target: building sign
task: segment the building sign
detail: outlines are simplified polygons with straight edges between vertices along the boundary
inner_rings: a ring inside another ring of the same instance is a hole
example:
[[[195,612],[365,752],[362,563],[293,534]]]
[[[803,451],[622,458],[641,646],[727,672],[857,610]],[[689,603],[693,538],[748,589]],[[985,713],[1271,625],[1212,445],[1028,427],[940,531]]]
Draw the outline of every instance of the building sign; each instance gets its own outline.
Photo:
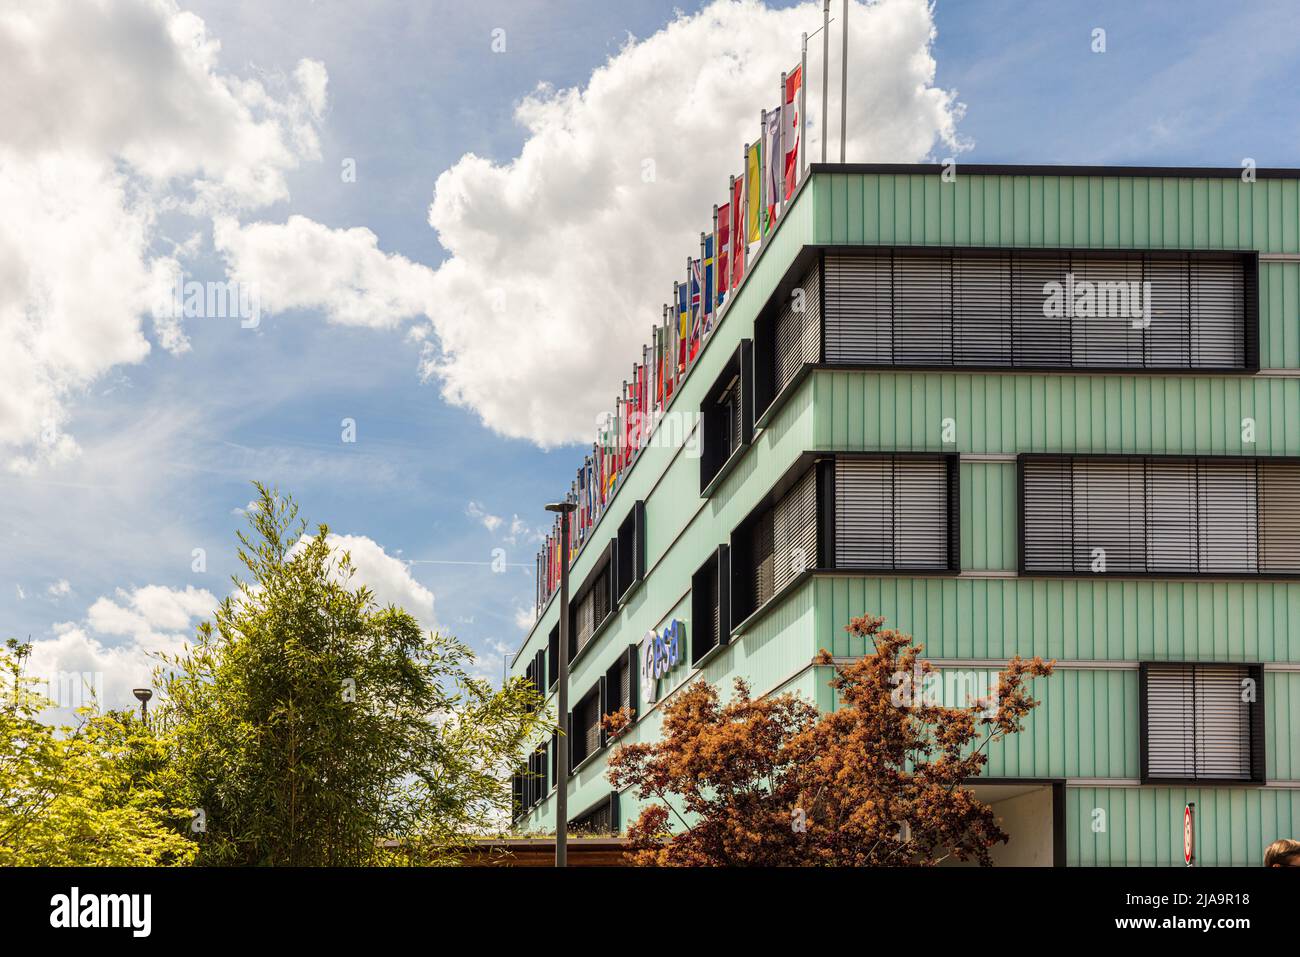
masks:
[[[643,638],[638,651],[640,666],[640,685],[644,702],[651,703],[658,699],[657,683],[685,660],[685,624],[675,618],[658,631],[649,630]]]
[[[1191,867],[1194,857],[1194,803],[1189,803],[1185,805],[1184,824],[1184,832],[1183,839],[1185,864]]]

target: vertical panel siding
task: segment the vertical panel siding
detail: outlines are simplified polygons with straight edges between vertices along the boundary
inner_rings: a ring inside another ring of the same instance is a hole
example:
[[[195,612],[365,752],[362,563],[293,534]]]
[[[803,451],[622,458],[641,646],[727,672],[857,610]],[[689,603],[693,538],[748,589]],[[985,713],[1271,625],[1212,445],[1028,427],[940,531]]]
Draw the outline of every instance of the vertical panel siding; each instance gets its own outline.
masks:
[[[819,176],[812,186],[817,193],[815,243],[935,245],[1017,245],[1045,247],[1258,249],[1263,252],[1300,252],[1297,180],[1261,180],[1253,184],[1224,178],[1010,175],[964,174],[958,165],[955,182],[944,183],[938,174],[838,173]]]
[[[1066,821],[1067,864],[1072,865],[1126,866],[1183,866],[1183,816],[1186,803],[1195,802],[1197,864],[1204,866],[1259,866],[1264,850],[1276,838],[1293,836],[1300,828],[1300,789],[1146,787],[1142,788],[1112,788],[1068,787]]]
[[[818,579],[815,645],[837,656],[864,655],[863,641],[851,638],[842,628],[852,617],[868,613],[886,616],[890,625],[913,635],[934,658],[1008,658],[1015,654],[1067,660],[1174,660],[1286,662],[1300,660],[1300,583],[1124,580],[893,578],[831,577]]]
[[[1300,378],[1096,375],[986,375],[965,373],[818,371],[813,376],[817,404],[816,439],[819,448],[843,450],[914,450],[989,453],[1046,452],[1106,452],[1300,455]],[[955,446],[942,444],[942,421],[950,416],[956,423]],[[1242,417],[1255,419],[1255,443],[1243,442]]]
[[[1017,542],[1018,515],[1017,511],[1016,466],[1011,463],[961,462],[960,467],[960,527],[961,563],[962,570],[990,570],[1013,571],[1018,567]]]

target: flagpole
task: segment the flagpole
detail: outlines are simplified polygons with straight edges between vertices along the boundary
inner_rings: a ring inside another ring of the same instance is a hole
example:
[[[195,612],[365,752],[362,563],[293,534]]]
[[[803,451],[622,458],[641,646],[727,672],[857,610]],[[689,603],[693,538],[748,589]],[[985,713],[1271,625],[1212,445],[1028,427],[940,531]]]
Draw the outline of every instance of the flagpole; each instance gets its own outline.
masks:
[[[823,74],[822,121],[820,133],[821,145],[821,160],[824,164],[827,159],[827,141],[829,137],[829,132],[827,128],[828,118],[828,86],[829,64],[829,24],[830,0],[823,0]]]
[[[787,73],[782,70],[780,84],[779,131],[778,180],[778,220],[783,217],[785,200],[785,176],[784,169],[786,150],[786,128],[789,120],[786,114],[786,95]]]
[[[799,180],[802,180],[806,172],[806,104],[808,35],[805,31],[802,35],[800,78],[800,90],[798,111],[800,128],[798,144],[799,158]]]
[[[716,326],[718,315],[718,307],[722,298],[721,284],[721,258],[719,224],[719,204],[713,204],[713,233],[712,238],[713,254],[713,275],[714,279],[710,305],[713,316],[713,321],[709,330]]]
[[[692,354],[691,344],[694,339],[695,328],[700,328],[701,338],[706,316],[706,302],[708,297],[707,280],[708,272],[706,258],[706,232],[700,231],[700,308],[697,325],[693,323],[691,331],[688,337],[687,352],[688,368],[693,367],[694,361]]]
[[[742,226],[742,233],[741,242],[744,247],[745,258],[747,267],[749,241],[748,220],[749,192],[749,166],[748,157],[750,149],[750,144],[745,142],[742,153],[742,182],[743,200],[741,220]]]
[[[764,240],[765,234],[763,218],[766,212],[766,165],[764,161],[767,150],[767,112],[764,108],[760,113],[759,166],[759,224],[760,244]]]
[[[841,125],[841,139],[840,162],[843,165],[846,161],[847,111],[847,71],[849,40],[847,17],[849,6],[849,0],[843,0],[842,32],[843,36],[842,67],[842,91],[841,104],[842,108]],[[827,7],[829,7],[829,0],[827,0]]]

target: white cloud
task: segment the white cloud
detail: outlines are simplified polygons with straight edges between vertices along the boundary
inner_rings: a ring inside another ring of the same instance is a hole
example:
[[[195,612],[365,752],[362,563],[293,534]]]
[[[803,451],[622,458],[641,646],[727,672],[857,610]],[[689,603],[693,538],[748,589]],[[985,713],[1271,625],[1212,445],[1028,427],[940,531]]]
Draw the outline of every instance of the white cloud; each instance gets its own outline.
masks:
[[[47,588],[47,593],[52,597],[56,598],[68,595],[71,591],[71,587],[68,579],[62,579],[50,584]]]
[[[496,431],[546,446],[592,438],[598,414],[610,408],[628,365],[635,359],[709,217],[712,203],[724,201],[728,174],[740,172],[742,143],[756,138],[760,107],[775,105],[780,72],[798,63],[800,32],[821,24],[821,3],[771,11],[758,0],[716,0],[697,15],[681,15],[649,39],[630,41],[579,89],[540,88],[517,105],[515,116],[528,134],[519,156],[503,164],[469,153],[438,178],[427,219],[450,257],[435,270],[381,250],[370,229],[333,229],[296,215],[283,224],[219,222],[214,239],[235,279],[258,284],[268,309],[320,309],[332,322],[388,328],[411,320],[406,337],[421,349],[421,374],[440,381],[445,399],[472,409]],[[850,16],[852,52],[848,160],[918,161],[940,146],[947,154],[961,149],[955,129],[961,111],[952,93],[935,87],[934,22],[928,0],[881,0],[869,7],[856,2]],[[808,81],[810,155],[818,156],[821,64],[812,51]],[[834,81],[829,134],[838,143],[839,93]],[[831,78],[839,78],[839,34],[832,46]]]
[[[356,573],[350,583],[353,588],[363,584],[371,589],[379,606],[395,605],[407,611],[418,621],[424,630],[436,629],[434,593],[413,578],[407,563],[388,554],[381,545],[366,536],[329,533],[327,541],[333,551],[349,553]],[[293,550],[304,548],[306,542],[298,542]]]
[[[230,277],[257,287],[262,308],[278,312],[295,309],[319,309],[331,321],[346,325],[389,328],[431,310],[433,272],[427,267],[379,250],[377,236],[367,228],[332,229],[296,214],[283,224],[257,223],[241,226],[232,218],[219,219],[214,228],[214,244],[226,259]]]
[[[756,138],[760,108],[776,105],[780,73],[798,63],[800,32],[821,25],[820,2],[771,11],[756,0],[718,0],[694,16],[682,16],[644,41],[630,43],[594,73],[584,89],[540,89],[520,103],[515,115],[529,134],[518,157],[503,164],[469,153],[438,179],[428,220],[451,257],[437,271],[432,322],[440,347],[426,354],[425,371],[440,378],[445,398],[475,410],[494,430],[547,445],[592,438],[597,414],[611,406],[622,377],[640,349],[708,221],[712,203],[724,201],[728,174],[740,172],[742,144]],[[958,110],[951,93],[934,87],[933,16],[926,0],[886,0],[868,7],[856,2],[850,13],[851,44],[848,160],[917,162],[938,146],[955,153]],[[809,53],[810,156],[819,155],[820,56]],[[838,144],[839,95],[832,81],[831,140]],[[839,33],[833,24],[831,78],[839,76]],[[653,162],[653,182],[642,179],[647,162]]]
[[[149,686],[159,652],[178,653],[190,637],[195,621],[211,616],[218,602],[209,591],[188,586],[184,590],[152,585],[131,589],[118,589],[113,597],[102,596],[92,604],[84,621],[59,623],[53,627],[54,637],[33,641],[28,671],[63,708],[50,719],[70,720],[70,709],[88,701],[67,701],[67,694],[80,690],[80,682],[68,683],[67,675],[87,675],[87,683],[98,691],[101,708],[125,708],[134,705],[131,688]]]
[[[489,532],[494,532],[504,524],[504,518],[487,512],[481,504],[475,501],[470,501],[466,508],[466,514],[480,521]]]
[[[284,175],[304,160],[320,157],[316,126],[326,105],[327,73],[317,61],[301,61],[293,76],[248,81],[218,70],[219,42],[208,36],[203,21],[167,0],[10,0],[0,12],[0,123],[5,135],[0,147],[0,252],[0,449],[11,448],[6,467],[22,473],[75,456],[78,446],[66,432],[71,401],[113,367],[141,362],[151,350],[144,323],[189,247],[159,251],[158,218],[165,213],[204,216],[257,208],[289,196]],[[176,321],[161,317],[153,326],[162,347],[182,352],[188,344]]]

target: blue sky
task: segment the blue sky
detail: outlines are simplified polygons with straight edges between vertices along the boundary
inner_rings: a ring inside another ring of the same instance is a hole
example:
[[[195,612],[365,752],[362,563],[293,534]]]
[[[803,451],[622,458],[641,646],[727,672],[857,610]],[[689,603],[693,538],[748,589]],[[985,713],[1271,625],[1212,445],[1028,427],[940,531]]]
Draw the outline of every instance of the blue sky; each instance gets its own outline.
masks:
[[[268,109],[297,158],[264,160],[284,186],[272,199],[228,184],[256,161],[252,126],[227,119],[203,87],[195,121],[130,134],[92,129],[96,89],[150,63],[133,45],[154,17],[182,24],[169,0],[137,0],[142,20],[76,43],[104,44],[101,76],[18,76],[35,90],[0,107],[0,197],[8,159],[13,196],[32,193],[11,171],[39,170],[70,143],[106,177],[149,195],[148,216],[127,203],[104,214],[140,224],[139,264],[173,255],[191,280],[251,277],[270,291],[256,330],[224,318],[186,320],[187,349],[165,349],[160,328],[124,315],[111,334],[76,324],[116,308],[117,290],[87,264],[83,304],[50,334],[76,340],[90,356],[48,358],[45,350],[0,355],[0,381],[40,354],[40,388],[54,380],[42,410],[77,447],[52,454],[20,413],[31,391],[0,397],[0,634],[48,642],[52,660],[72,668],[127,667],[112,651],[186,633],[237,570],[233,539],[254,478],[294,493],[310,520],[374,543],[396,564],[372,563],[382,596],[433,595],[432,621],[481,652],[484,674],[500,675],[502,649],[516,647],[533,593],[532,564],[545,503],[566,489],[583,451],[571,438],[594,433],[592,387],[612,399],[672,279],[650,252],[662,246],[679,263],[707,214],[710,187],[697,185],[693,157],[720,184],[749,121],[770,98],[780,61],[798,58],[798,29],[819,25],[812,7],[749,19],[679,30],[637,53],[624,45],[696,16],[698,3],[484,2],[186,2],[221,46],[211,71],[224,85],[258,81],[278,108],[245,91],[251,110]],[[914,161],[959,153],[961,161],[1199,165],[1299,166],[1297,116],[1286,92],[1300,73],[1300,38],[1285,4],[1175,4],[939,1],[933,9],[934,43],[925,43],[926,4],[891,0],[871,30],[877,53],[850,61],[855,123],[850,159]],[[658,142],[662,191],[645,206],[619,206],[628,187],[604,170],[629,159],[601,139]],[[708,63],[732,55],[773,75],[763,90],[729,86],[719,122],[693,104]],[[551,256],[538,281],[569,268],[573,278],[537,306],[525,270],[495,318],[467,285]],[[12,120],[53,94],[73,104],[56,146]],[[367,269],[348,290],[315,288],[335,262],[350,262],[358,226],[373,234]],[[515,109],[539,87],[583,90],[604,65],[601,97],[561,107],[564,93],[544,92],[534,127],[525,129]],[[0,327],[41,309],[31,289],[6,292],[0,269]],[[675,104],[654,88],[632,97],[657,57],[684,86]],[[222,182],[220,198],[196,212],[169,201],[200,179]],[[52,250],[71,243],[76,221],[33,205]],[[440,222],[468,272],[457,285],[429,210],[442,176]],[[327,106],[313,99],[305,59],[328,71]],[[164,173],[143,172],[162,142],[180,146]],[[288,217],[312,223],[320,244],[307,254]],[[261,222],[275,229],[260,246],[240,230]],[[233,224],[241,240],[218,247],[217,222]],[[133,322],[149,351],[137,355],[125,343]],[[524,334],[542,338],[519,355],[503,351]],[[342,298],[366,308],[365,320],[343,316]],[[0,48],[20,34],[0,15]],[[357,442],[341,442],[343,419],[356,420]],[[500,575],[489,568],[498,547],[512,564]],[[206,550],[207,571],[192,572],[193,549]],[[1091,51],[1095,27],[1106,30],[1106,52]],[[11,213],[10,240],[32,226]],[[355,160],[356,182],[342,180],[345,161]],[[505,51],[492,50],[493,30],[504,30]],[[583,175],[566,180],[566,155]]]

